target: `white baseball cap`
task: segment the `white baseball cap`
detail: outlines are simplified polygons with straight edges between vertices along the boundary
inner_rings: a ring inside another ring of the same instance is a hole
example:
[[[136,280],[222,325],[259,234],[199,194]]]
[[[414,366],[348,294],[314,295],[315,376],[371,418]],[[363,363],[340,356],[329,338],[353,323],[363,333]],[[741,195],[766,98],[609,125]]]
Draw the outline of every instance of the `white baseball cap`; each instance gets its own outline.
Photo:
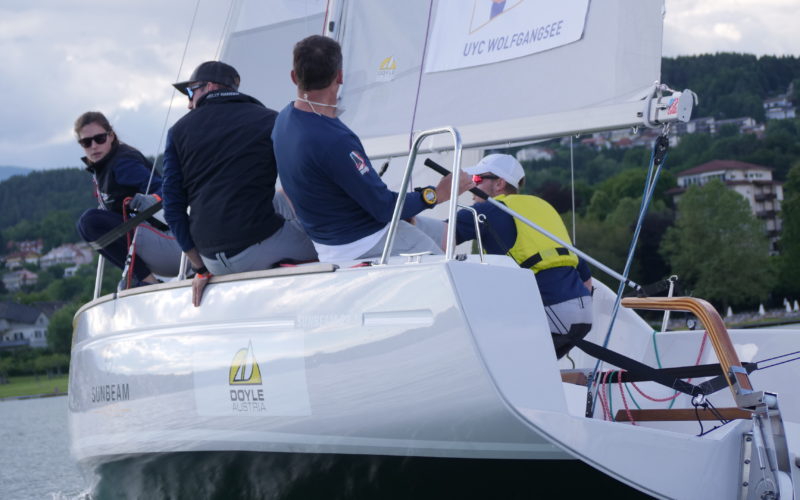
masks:
[[[503,179],[515,188],[519,188],[521,180],[525,177],[525,173],[520,163],[513,156],[505,154],[492,154],[485,156],[478,164],[462,169],[468,174],[473,175],[485,173],[491,173]]]

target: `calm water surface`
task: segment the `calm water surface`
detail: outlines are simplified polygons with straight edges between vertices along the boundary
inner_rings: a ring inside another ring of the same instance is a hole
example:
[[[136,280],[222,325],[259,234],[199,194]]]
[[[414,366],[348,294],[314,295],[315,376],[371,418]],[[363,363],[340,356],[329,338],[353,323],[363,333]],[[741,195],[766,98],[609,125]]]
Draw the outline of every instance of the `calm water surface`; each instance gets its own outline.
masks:
[[[577,461],[528,462],[511,460],[448,460],[421,458],[281,454],[269,455],[254,453],[176,453],[147,457],[126,457],[93,471],[81,471],[70,457],[66,397],[0,402],[0,500],[209,499],[327,499],[475,499],[584,498],[603,491],[615,498],[648,498]]]
[[[68,399],[63,397],[8,401],[0,401],[0,498],[7,500],[76,499],[85,497],[88,487],[79,469],[69,456],[69,439],[67,417]]]

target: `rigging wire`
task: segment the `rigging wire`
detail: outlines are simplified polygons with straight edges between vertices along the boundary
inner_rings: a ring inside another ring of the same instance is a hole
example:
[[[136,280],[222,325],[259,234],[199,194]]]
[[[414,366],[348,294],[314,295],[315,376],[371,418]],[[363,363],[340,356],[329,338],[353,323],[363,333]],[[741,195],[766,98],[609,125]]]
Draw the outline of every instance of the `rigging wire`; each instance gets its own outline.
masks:
[[[235,0],[230,0],[229,6],[225,21],[222,30],[218,44],[215,54],[215,60],[219,60],[221,56],[221,52],[225,36],[228,32],[230,25],[232,21],[233,17],[234,6]]]
[[[576,235],[576,223],[575,192],[574,169],[573,140],[573,136],[570,136],[570,158],[571,180],[571,190],[572,212],[572,244],[577,246]]]
[[[433,0],[430,0],[427,23],[421,60],[415,97],[409,133],[409,152],[412,146],[415,123],[419,101],[425,61],[427,53],[428,42],[431,28]],[[409,188],[413,188],[413,173],[410,182]]]
[[[424,70],[424,66],[427,53],[427,49],[431,26],[432,14],[433,0],[430,0],[429,5],[429,9],[422,55],[417,85],[414,105],[412,114],[411,125],[409,132],[409,151],[412,146],[413,135],[416,117],[420,94],[422,77]]]
[[[668,143],[667,135],[661,135],[656,140],[651,155],[647,178],[645,184],[640,210],[623,272],[624,280],[620,283],[612,311],[607,332],[602,345],[603,349],[608,346],[616,317],[618,313],[624,289],[626,285],[644,217],[650,204],[657,181],[666,158]],[[602,365],[602,361],[598,359],[592,373],[588,379],[588,389],[591,395],[593,385]],[[596,391],[587,401],[587,417],[593,408],[598,395]]]
[[[176,89],[173,88],[168,108],[156,150],[156,154],[155,161],[148,180],[144,194],[149,194],[158,158],[158,152],[161,150],[169,119],[175,95]],[[126,277],[132,272],[135,256],[135,248],[140,226],[137,226],[134,230],[132,238],[129,245],[128,252],[122,272],[122,279],[126,281],[128,286],[130,286],[130,280]],[[178,81],[184,64],[189,44],[199,10],[201,0],[197,0],[191,22],[175,81]]]
[[[790,359],[762,367],[757,365],[759,365],[764,362],[776,360],[784,357],[799,355],[800,351],[796,351],[794,352],[785,354],[769,358],[755,362],[757,366],[757,370],[769,368],[790,362],[800,360],[800,356]]]

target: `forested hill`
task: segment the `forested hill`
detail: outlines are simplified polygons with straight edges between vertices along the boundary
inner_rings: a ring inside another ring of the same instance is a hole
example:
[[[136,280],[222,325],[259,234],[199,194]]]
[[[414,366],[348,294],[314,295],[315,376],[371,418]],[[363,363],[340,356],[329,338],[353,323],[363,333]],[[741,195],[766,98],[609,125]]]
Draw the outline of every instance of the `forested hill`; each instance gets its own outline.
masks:
[[[2,236],[0,241],[34,239],[42,237],[48,247],[67,241],[77,241],[78,237],[75,227],[75,222],[81,212],[96,205],[91,175],[80,168],[64,168],[48,170],[36,170],[25,176],[18,175],[0,182],[0,229]],[[6,250],[3,243],[0,254]]]
[[[750,116],[760,122],[764,121],[763,100],[774,95],[785,93],[790,83],[795,82],[793,99],[796,105],[800,100],[800,58],[792,56],[767,56],[757,57],[749,54],[720,53],[662,59],[661,81],[677,90],[689,88],[699,95],[699,103],[692,113],[694,118],[710,116],[720,119]]]

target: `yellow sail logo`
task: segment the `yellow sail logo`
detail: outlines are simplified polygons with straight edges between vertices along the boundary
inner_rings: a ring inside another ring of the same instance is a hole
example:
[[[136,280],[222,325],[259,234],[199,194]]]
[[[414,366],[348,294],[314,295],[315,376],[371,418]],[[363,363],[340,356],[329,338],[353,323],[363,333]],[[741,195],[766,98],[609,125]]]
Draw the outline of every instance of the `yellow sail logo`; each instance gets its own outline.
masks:
[[[252,342],[250,342],[247,348],[240,349],[235,355],[232,361],[229,372],[229,385],[262,385],[262,380],[261,371],[253,353]]]
[[[393,56],[390,56],[383,60],[379,66],[379,70],[384,71],[394,71],[397,67],[396,62]]]

